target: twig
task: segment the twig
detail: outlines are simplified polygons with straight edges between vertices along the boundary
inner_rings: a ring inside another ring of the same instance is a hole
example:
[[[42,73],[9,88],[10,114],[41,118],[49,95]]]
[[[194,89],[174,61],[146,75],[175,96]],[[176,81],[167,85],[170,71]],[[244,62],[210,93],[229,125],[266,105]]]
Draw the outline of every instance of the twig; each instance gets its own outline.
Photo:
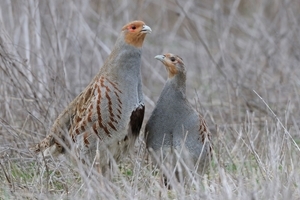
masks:
[[[272,114],[280,125],[284,130],[284,133],[287,134],[292,141],[295,146],[300,153],[300,149],[298,145],[293,138],[289,132],[284,126],[280,120],[274,112],[265,101],[254,89],[253,91],[262,101],[266,106],[268,109]]]
[[[8,183],[11,190],[13,190],[13,186],[11,181],[9,177],[4,168],[4,167],[0,161],[0,164],[6,179]]]

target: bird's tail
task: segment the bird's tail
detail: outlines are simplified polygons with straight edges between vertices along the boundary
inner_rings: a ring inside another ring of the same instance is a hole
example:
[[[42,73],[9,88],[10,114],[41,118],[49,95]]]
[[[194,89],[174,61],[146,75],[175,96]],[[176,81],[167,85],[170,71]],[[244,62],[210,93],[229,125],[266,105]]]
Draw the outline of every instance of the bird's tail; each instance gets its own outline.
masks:
[[[43,152],[46,149],[50,147],[55,144],[53,135],[50,134],[40,142],[37,144],[31,147],[30,150],[35,153]]]

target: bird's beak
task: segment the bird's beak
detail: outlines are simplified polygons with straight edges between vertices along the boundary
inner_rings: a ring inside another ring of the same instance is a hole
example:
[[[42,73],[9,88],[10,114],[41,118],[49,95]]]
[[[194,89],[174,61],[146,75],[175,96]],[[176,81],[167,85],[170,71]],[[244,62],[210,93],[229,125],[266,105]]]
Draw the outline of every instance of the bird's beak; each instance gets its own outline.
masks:
[[[152,30],[149,26],[145,25],[143,25],[143,27],[141,31],[143,33],[151,33],[152,31]]]
[[[154,58],[162,62],[164,61],[165,56],[163,55],[156,55]]]

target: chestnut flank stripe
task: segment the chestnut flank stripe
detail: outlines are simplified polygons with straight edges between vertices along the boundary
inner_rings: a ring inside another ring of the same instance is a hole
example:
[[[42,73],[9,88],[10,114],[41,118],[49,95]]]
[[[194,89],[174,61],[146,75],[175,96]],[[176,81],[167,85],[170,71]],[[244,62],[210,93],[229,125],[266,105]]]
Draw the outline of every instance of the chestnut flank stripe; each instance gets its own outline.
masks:
[[[83,137],[85,146],[88,147],[89,143],[90,144],[88,140],[88,132],[85,132]]]
[[[112,82],[108,79],[106,77],[106,79],[114,88],[114,89],[120,93],[122,93],[122,91],[118,88],[116,84]]]

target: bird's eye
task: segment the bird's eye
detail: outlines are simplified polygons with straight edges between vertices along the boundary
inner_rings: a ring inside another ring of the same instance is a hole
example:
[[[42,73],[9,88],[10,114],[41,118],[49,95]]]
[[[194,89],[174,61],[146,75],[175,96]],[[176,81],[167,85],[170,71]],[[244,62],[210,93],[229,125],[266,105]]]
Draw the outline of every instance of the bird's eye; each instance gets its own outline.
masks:
[[[134,25],[131,27],[134,31],[136,28],[136,26]]]
[[[170,59],[173,63],[176,59],[174,57],[171,57]]]

